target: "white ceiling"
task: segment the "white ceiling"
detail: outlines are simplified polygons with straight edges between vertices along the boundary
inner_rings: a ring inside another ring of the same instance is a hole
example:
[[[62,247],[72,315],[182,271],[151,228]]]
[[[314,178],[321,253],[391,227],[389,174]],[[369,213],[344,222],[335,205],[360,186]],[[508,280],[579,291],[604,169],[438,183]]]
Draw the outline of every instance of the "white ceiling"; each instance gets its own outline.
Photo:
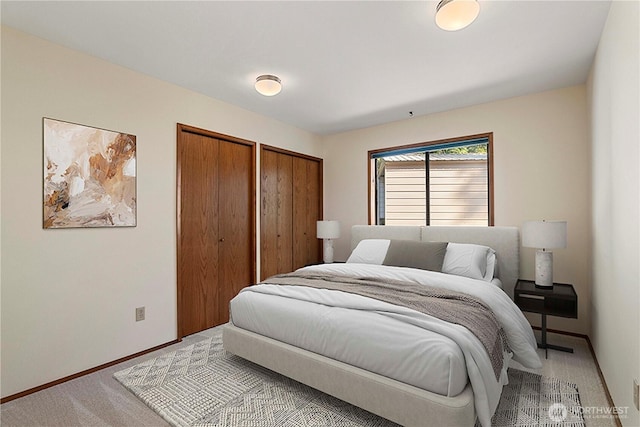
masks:
[[[416,116],[585,82],[590,68],[610,5],[609,1],[480,1],[481,9],[478,19],[469,28],[456,32],[445,32],[436,27],[434,18],[437,1],[256,1],[197,1],[15,2],[2,0],[1,17],[3,24],[227,102],[318,134],[329,134],[408,118],[410,110]],[[253,83],[259,74],[277,74],[283,81],[283,91],[275,97],[263,97],[254,90]]]

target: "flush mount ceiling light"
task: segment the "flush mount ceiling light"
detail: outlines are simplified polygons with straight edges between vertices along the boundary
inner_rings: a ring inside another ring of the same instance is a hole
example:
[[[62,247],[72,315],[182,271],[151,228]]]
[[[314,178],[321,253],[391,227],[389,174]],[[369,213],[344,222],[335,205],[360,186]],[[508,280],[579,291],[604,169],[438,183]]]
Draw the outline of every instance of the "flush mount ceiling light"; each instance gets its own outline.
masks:
[[[437,6],[435,20],[437,25],[442,29],[448,31],[456,31],[464,28],[471,24],[478,16],[480,9],[479,4],[477,0],[441,0]]]
[[[282,87],[281,80],[277,76],[271,75],[261,75],[256,78],[255,89],[261,94],[265,96],[272,96],[277,95],[281,91]]]

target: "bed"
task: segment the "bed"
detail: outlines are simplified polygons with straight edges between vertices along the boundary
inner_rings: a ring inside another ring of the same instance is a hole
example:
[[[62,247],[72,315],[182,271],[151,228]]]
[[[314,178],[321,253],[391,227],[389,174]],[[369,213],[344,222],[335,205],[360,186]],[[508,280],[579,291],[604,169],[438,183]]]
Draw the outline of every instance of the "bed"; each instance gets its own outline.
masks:
[[[522,314],[511,300],[518,275],[519,233],[516,227],[463,227],[353,226],[352,231],[352,252],[348,262],[305,267],[290,275],[268,279],[261,284],[243,289],[231,302],[231,321],[223,330],[223,344],[228,351],[404,426],[434,425],[473,426],[476,420],[488,427],[507,377],[506,370],[511,358],[531,368],[540,367],[533,332]],[[485,336],[490,323],[472,332],[413,306],[413,293],[405,305],[397,305],[383,295],[379,301],[367,295],[381,283],[397,287],[392,292],[421,292],[428,285],[451,292],[486,308],[474,310],[496,313],[487,321],[499,322],[500,338]],[[361,287],[363,294],[344,292],[345,287]],[[504,347],[486,345],[503,341]]]

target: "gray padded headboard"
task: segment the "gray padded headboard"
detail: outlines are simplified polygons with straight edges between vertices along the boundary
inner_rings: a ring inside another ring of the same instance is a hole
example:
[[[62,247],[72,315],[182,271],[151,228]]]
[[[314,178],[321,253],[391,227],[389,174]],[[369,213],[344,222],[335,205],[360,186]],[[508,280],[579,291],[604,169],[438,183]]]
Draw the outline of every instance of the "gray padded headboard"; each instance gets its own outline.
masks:
[[[370,238],[433,241],[480,244],[491,247],[496,251],[497,265],[496,275],[502,282],[504,291],[513,299],[514,289],[519,276],[519,229],[515,227],[494,227],[454,226],[375,226],[357,225],[352,227],[351,244],[352,250],[361,240]]]

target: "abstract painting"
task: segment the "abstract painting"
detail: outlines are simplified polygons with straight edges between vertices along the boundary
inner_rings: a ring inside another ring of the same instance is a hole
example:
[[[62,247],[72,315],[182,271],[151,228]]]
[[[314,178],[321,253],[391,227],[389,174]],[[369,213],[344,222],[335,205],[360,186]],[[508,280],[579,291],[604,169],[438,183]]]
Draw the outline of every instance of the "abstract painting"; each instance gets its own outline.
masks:
[[[102,227],[127,227],[136,226],[136,136],[52,119],[43,118],[44,157],[44,204],[43,227],[46,229],[57,228]]]

